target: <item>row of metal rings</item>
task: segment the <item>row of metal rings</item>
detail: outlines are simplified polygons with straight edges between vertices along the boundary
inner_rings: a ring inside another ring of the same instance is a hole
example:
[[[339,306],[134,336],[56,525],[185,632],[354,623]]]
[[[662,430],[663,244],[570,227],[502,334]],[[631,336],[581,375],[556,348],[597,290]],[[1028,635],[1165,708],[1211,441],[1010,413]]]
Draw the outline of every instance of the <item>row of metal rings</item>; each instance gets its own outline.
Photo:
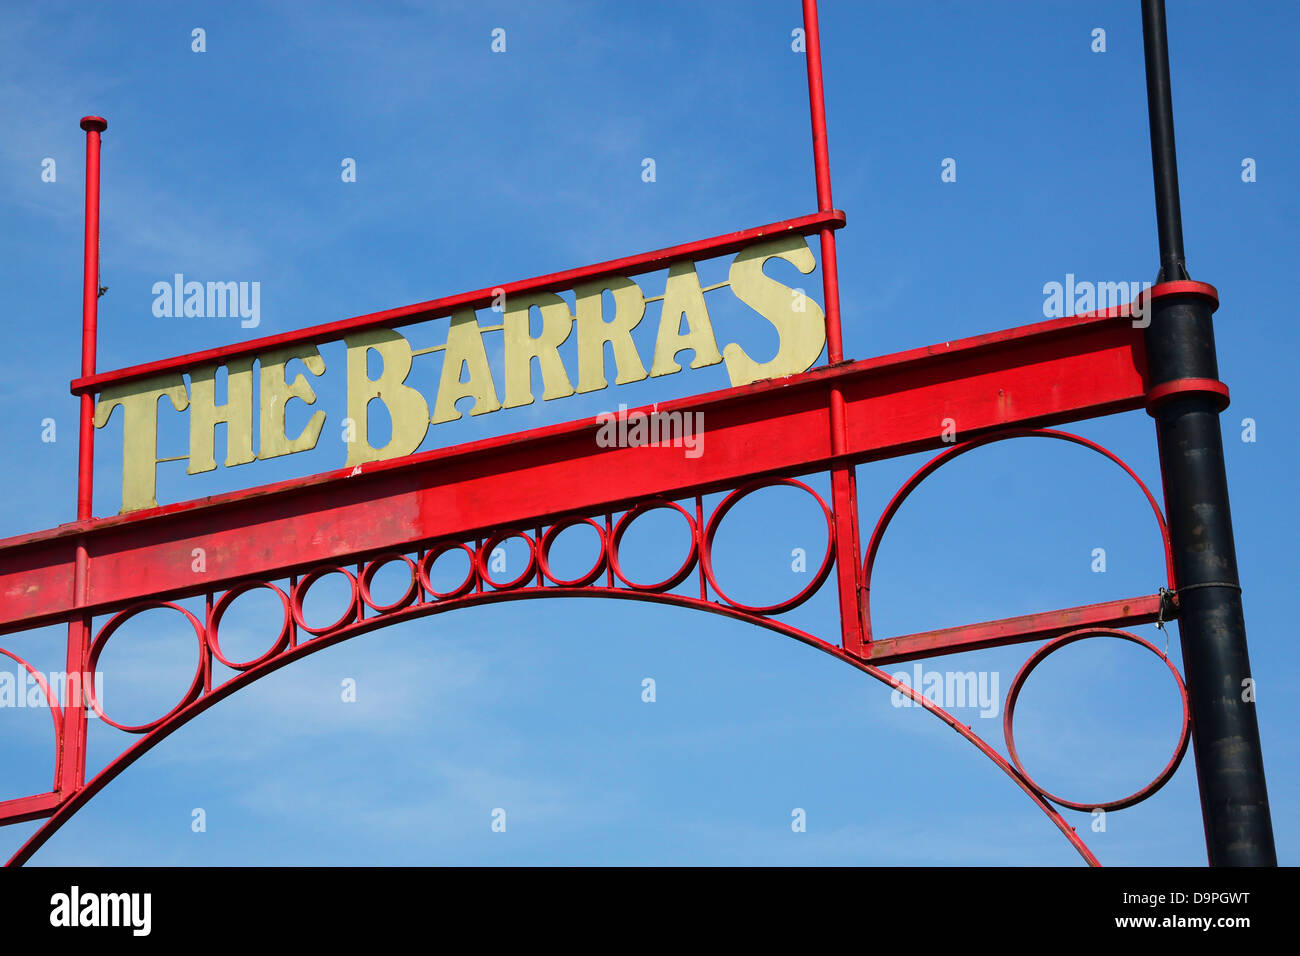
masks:
[[[380,615],[396,612],[431,595],[431,601],[448,601],[465,597],[485,586],[496,592],[520,589],[536,578],[538,587],[587,588],[609,573],[629,589],[647,594],[668,592],[682,584],[700,562],[705,580],[722,601],[741,612],[757,615],[781,614],[803,603],[825,582],[833,563],[834,525],[830,509],[815,491],[796,479],[773,478],[753,481],[731,492],[717,507],[702,534],[696,518],[674,501],[655,497],[623,513],[611,530],[589,517],[570,517],[552,524],[537,540],[519,527],[499,529],[474,548],[456,539],[434,543],[417,560],[397,550],[371,556],[358,575],[342,565],[323,565],[295,581],[288,593],[270,581],[247,581],[231,587],[213,604],[207,629],[188,610],[172,602],[155,600],[138,603],[119,612],[104,626],[92,645],[88,668],[93,672],[110,637],[130,618],[148,609],[166,608],[181,612],[193,627],[199,646],[199,661],[189,689],[178,704],[160,718],[140,725],[123,725],[106,716],[90,688],[87,702],[108,725],[130,732],[146,734],[203,694],[205,649],[225,667],[244,672],[270,661],[289,646],[295,626],[313,636],[327,635],[359,620],[363,605]],[[749,605],[729,597],[718,584],[712,562],[713,543],[724,516],[748,494],[772,486],[793,486],[810,494],[819,505],[827,523],[827,545],[817,572],[805,587],[789,599],[767,605]],[[635,582],[625,574],[618,557],[623,538],[635,518],[653,510],[674,510],[686,520],[690,533],[690,548],[680,567],[668,577],[652,583]],[[246,660],[231,660],[221,649],[219,631],[224,614],[238,597],[256,589],[270,589],[281,601],[283,616],[276,640],[261,654]],[[554,572],[549,559],[554,542],[565,530],[584,524],[594,529],[600,542],[598,559],[588,571],[575,578],[561,578]],[[313,626],[305,619],[304,602],[312,584],[332,573],[342,574],[351,586],[351,597],[341,617],[325,626]],[[493,579],[489,564],[492,553],[502,542],[517,537],[527,542],[529,558],[523,571],[507,582]],[[411,580],[398,599],[380,604],[371,592],[377,571],[394,562],[406,563]],[[451,590],[441,591],[432,584],[432,569],[438,558],[460,548],[466,555],[470,564],[464,580]]]

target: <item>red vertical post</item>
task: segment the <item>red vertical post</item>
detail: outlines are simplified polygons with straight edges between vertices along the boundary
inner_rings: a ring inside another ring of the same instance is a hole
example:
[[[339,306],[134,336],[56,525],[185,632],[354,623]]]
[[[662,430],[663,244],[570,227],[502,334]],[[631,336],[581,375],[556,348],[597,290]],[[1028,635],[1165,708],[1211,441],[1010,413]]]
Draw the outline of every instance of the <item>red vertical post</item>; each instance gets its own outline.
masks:
[[[817,5],[816,0],[803,0],[804,28],[818,211],[830,211],[833,207],[833,201],[830,174]],[[828,354],[828,361],[833,364],[843,361],[838,294],[838,284],[834,232],[829,228],[820,231]]]
[[[86,164],[81,373],[82,377],[95,374],[97,345],[97,308],[99,293],[100,135],[107,127],[106,120],[95,115],[81,118],[80,126],[86,133]],[[68,626],[66,686],[78,675],[79,699],[69,699],[65,708],[56,773],[56,789],[67,795],[84,784],[87,728],[84,684],[94,676],[87,674],[91,618],[83,614],[71,619]],[[94,402],[91,394],[83,394],[80,399],[77,505],[77,521],[82,522],[92,518],[94,437]],[[88,555],[83,539],[77,546],[74,580],[75,602],[80,605],[86,600]]]
[[[107,127],[106,119],[94,116],[82,117],[80,125],[87,135],[86,144],[85,232],[83,262],[82,377],[95,374],[97,343],[97,305],[99,293],[100,135]],[[93,398],[86,394],[81,396],[80,418],[77,517],[79,521],[91,518],[93,482]]]
[[[852,466],[835,465],[831,472],[836,542],[836,569],[840,603],[843,649],[849,653],[862,654],[865,649],[864,626],[861,598],[861,569],[855,471]],[[833,208],[826,123],[817,0],[803,0],[804,33],[818,210],[827,212]],[[833,365],[843,361],[837,263],[834,231],[826,227],[820,231],[821,266],[823,277],[828,362]],[[841,390],[837,385],[831,392],[831,442],[833,455],[842,454],[846,446],[845,406]]]

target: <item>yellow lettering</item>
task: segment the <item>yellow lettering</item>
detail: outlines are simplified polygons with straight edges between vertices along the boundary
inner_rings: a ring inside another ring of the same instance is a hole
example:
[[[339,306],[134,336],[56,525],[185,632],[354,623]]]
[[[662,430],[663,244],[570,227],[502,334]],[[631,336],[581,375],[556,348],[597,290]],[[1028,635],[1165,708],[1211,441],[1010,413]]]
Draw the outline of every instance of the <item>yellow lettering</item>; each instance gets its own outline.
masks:
[[[495,411],[501,408],[475,313],[471,309],[453,314],[450,323],[442,370],[432,420],[436,424],[460,419],[462,415],[456,408],[456,401],[471,395],[476,400],[470,414],[475,416]],[[468,369],[468,381],[461,382],[462,368]]]
[[[682,371],[675,359],[676,354],[685,349],[692,349],[696,354],[689,367],[698,368],[714,365],[724,361],[718,351],[714,333],[693,262],[683,261],[672,264],[669,270],[650,377],[656,377]],[[685,335],[680,333],[681,319],[685,315],[688,331]]]
[[[737,386],[763,379],[787,376],[807,371],[821,354],[825,341],[825,323],[823,310],[800,290],[792,289],[768,277],[762,270],[770,258],[781,258],[793,264],[801,273],[810,274],[816,267],[814,257],[802,235],[789,234],[742,250],[735,258],[729,271],[729,284],[736,296],[775,326],[779,335],[778,352],[769,362],[759,363],[750,358],[737,343],[728,344],[723,351],[731,384]]]
[[[315,447],[325,419],[324,411],[315,411],[301,434],[295,439],[290,440],[285,433],[285,414],[287,403],[294,398],[298,398],[308,405],[315,404],[316,395],[300,372],[291,384],[285,381],[285,366],[294,359],[300,359],[314,376],[323,375],[326,364],[313,344],[302,344],[262,353],[258,357],[260,368],[260,408],[259,459],[267,459],[308,450]]]
[[[604,370],[604,349],[606,342],[611,344],[617,371],[616,384],[621,385],[643,380],[648,377],[630,333],[643,319],[645,308],[644,294],[636,283],[624,277],[615,276],[575,286],[577,342],[579,374],[578,392],[583,393],[607,388],[607,383]],[[603,293],[607,288],[613,295],[616,313],[607,323],[603,316]]]
[[[348,416],[355,424],[354,440],[348,443],[347,466],[398,457],[412,453],[422,443],[430,423],[427,402],[419,391],[403,384],[412,366],[412,351],[408,341],[395,331],[380,328],[363,331],[344,338],[347,349],[347,398]],[[391,439],[380,448],[371,447],[368,438],[368,405],[376,398],[387,407],[392,424]],[[367,372],[368,351],[372,349],[378,352],[383,362],[383,369],[378,379],[370,379]]]
[[[190,403],[181,374],[173,374],[106,387],[101,394],[95,410],[94,423],[97,428],[104,428],[118,404],[124,408],[123,431],[123,462],[122,513],[157,507],[156,493],[157,437],[157,408],[159,399],[165,394],[177,411],[184,411]]]
[[[504,320],[505,408],[511,408],[531,404],[534,400],[531,377],[531,361],[537,357],[544,385],[543,400],[547,401],[572,395],[574,390],[557,350],[571,334],[574,318],[566,302],[557,294],[545,293],[508,300]],[[530,310],[533,306],[539,308],[542,319],[542,332],[536,340],[530,336]]]
[[[253,448],[253,358],[247,357],[227,362],[227,402],[219,406],[215,400],[216,363],[191,369],[190,408],[190,451],[187,475],[212,471],[217,467],[215,459],[216,425],[222,422],[227,423],[226,440],[227,452],[225,463],[226,467],[250,463],[255,459]]]

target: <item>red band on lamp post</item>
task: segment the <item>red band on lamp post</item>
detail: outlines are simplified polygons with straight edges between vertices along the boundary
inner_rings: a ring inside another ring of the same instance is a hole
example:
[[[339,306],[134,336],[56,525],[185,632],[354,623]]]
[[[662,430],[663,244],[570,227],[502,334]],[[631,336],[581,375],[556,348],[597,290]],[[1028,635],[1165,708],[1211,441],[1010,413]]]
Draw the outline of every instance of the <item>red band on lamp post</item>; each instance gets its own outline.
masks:
[[[1226,384],[1218,380],[1206,378],[1184,378],[1163,383],[1150,389],[1146,395],[1146,411],[1154,417],[1156,409],[1165,402],[1184,393],[1208,393],[1216,396],[1217,410],[1221,412],[1228,407],[1230,400],[1229,390]]]

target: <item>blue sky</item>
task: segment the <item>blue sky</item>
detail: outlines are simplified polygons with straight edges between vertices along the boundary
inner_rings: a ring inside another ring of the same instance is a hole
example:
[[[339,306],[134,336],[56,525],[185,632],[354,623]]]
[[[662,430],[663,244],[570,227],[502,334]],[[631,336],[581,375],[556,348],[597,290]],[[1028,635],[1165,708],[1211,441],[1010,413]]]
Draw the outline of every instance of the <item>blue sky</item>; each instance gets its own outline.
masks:
[[[99,369],[111,369],[786,219],[816,210],[803,56],[790,49],[798,2],[5,5],[0,51],[1,442],[5,450],[0,536],[51,527],[75,516],[76,404],[66,387],[79,368],[83,114],[106,115]],[[1076,864],[1079,857],[1006,776],[932,716],[892,705],[886,688],[824,655],[738,621],[632,602],[542,601],[452,612],[353,639],[265,678],[177,732],[99,795],[37,854],[34,863]],[[1041,320],[1048,281],[1152,281],[1158,268],[1137,3],[826,3],[822,18],[834,201],[849,217],[838,237],[846,356],[863,358]],[[1299,761],[1288,708],[1300,665],[1288,618],[1298,520],[1293,502],[1296,329],[1269,291],[1292,273],[1297,197],[1293,4],[1175,4],[1169,16],[1188,270],[1219,288],[1218,358],[1234,398],[1223,425],[1260,720],[1280,861],[1296,864]],[[1145,500],[1112,464],[1066,444],[1023,440],[971,453],[927,482],[890,527],[873,582],[873,625],[882,636],[1153,592],[1163,580],[1159,545]],[[1160,661],[1135,647],[1094,640],[1067,649],[1037,670],[1016,711],[1020,754],[1044,786],[1080,800],[1110,800],[1138,788],[1165,763],[1177,732],[1176,696]],[[826,539],[806,498],[774,490],[738,508],[719,539],[719,571],[746,598],[793,594],[792,548],[818,554]],[[1162,792],[1086,837],[1103,863],[1199,865],[1205,856],[1191,759]],[[121,633],[104,657],[109,712],[142,721],[171,705],[193,669],[193,650],[160,613]],[[718,366],[430,429],[428,448],[726,386]],[[320,379],[327,434],[315,452],[187,479],[180,464],[159,467],[159,500],[174,501],[341,466],[342,387]],[[155,318],[151,286],[174,275],[261,283],[261,321]],[[51,759],[47,713],[0,709],[0,798],[48,789]],[[1136,412],[1071,427],[1122,455],[1154,488],[1159,486],[1152,422]],[[651,515],[628,538],[640,578],[678,565],[683,527]],[[863,534],[924,455],[859,468]],[[982,671],[1007,688],[1029,645],[926,661],[926,670]],[[118,422],[98,434],[96,513],[117,511],[121,431]],[[0,639],[44,672],[62,667],[58,628]],[[832,585],[787,619],[828,639],[838,632]],[[263,606],[250,597],[229,620],[231,646],[255,655]],[[90,761],[101,767],[127,738],[95,722]],[[1001,749],[1002,717],[955,711]],[[162,424],[163,454],[181,454],[180,415]],[[325,587],[307,605],[323,620],[340,597]],[[338,343],[321,350],[338,384],[344,356]],[[9,854],[36,824],[0,830]],[[726,276],[720,259],[700,268],[706,283]],[[956,159],[957,182],[940,182],[940,162]],[[722,310],[718,327],[739,328],[744,313]],[[43,418],[56,419],[57,442],[41,442]],[[345,157],[357,160],[357,182],[340,181]],[[192,28],[206,30],[206,53],[191,51]],[[1095,27],[1106,29],[1106,53],[1091,52]],[[1257,182],[1242,182],[1244,158],[1256,160]],[[1240,440],[1245,417],[1256,420],[1256,442]],[[496,27],[506,30],[506,52],[489,49]],[[340,700],[343,680],[356,681],[356,703]],[[1092,571],[1094,548],[1106,549],[1106,573]],[[506,832],[492,832],[493,809],[506,810]],[[655,680],[656,702],[642,702],[642,679]],[[806,811],[807,832],[791,831],[794,809]],[[43,159],[55,159],[57,180],[42,182]]]

